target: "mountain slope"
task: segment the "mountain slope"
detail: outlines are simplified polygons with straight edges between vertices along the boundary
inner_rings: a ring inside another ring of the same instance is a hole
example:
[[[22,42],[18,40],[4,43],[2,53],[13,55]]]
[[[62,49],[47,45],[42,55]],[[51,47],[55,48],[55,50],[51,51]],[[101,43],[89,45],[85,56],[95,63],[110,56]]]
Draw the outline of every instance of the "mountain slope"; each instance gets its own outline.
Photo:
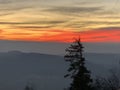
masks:
[[[0,89],[3,90],[23,90],[26,84],[30,84],[38,90],[62,90],[63,88],[68,86],[70,82],[69,79],[64,79],[63,75],[64,76],[67,73],[68,63],[63,60],[65,59],[61,56],[50,55],[34,53],[25,53],[17,51],[11,51],[13,52],[4,53],[0,53]],[[86,60],[86,64],[92,72],[93,75],[106,75],[108,69],[109,69],[116,66],[118,61],[113,57],[117,57],[117,59],[119,55],[109,54],[103,54],[87,53],[89,54],[85,54]]]

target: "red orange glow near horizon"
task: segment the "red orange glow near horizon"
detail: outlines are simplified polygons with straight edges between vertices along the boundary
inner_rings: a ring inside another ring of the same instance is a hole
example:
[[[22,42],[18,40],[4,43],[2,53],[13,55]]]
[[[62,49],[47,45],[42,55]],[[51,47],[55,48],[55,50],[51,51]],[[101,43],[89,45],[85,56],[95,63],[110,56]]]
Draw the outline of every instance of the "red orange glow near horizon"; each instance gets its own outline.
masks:
[[[73,42],[75,37],[77,38],[81,37],[81,41],[84,42],[120,42],[120,5],[114,0],[109,0],[109,4],[107,0],[57,0],[45,0],[47,1],[41,0],[8,0],[8,3],[4,0],[0,2],[1,13],[0,14],[0,40],[13,40],[22,41],[53,42]]]
[[[120,30],[93,30],[78,32],[67,31],[66,29],[66,31],[58,30],[51,30],[47,31],[42,31],[42,34],[40,31],[39,33],[37,32],[33,34],[34,33],[28,33],[30,32],[24,33],[19,33],[7,34],[3,34],[2,36],[2,30],[1,33],[1,40],[10,40],[25,41],[46,42],[73,42],[75,38],[79,38],[80,37],[82,42],[120,42]],[[37,35],[34,34],[38,33],[37,34]]]

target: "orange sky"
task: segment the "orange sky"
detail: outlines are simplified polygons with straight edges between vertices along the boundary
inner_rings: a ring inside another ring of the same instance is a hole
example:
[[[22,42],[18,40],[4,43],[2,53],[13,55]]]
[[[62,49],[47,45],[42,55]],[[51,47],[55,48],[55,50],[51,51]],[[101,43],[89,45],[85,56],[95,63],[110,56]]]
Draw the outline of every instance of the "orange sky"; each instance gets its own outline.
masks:
[[[0,0],[0,7],[1,11],[0,16],[0,39],[3,40],[15,40],[26,41],[30,41],[59,42],[70,42],[74,40],[74,38],[78,38],[80,36],[83,42],[120,42],[120,5],[119,0],[109,0],[109,3],[108,0],[74,0],[76,1],[70,0],[46,0],[46,2],[43,0],[14,0],[8,0],[4,2],[3,0]]]
[[[16,33],[4,35],[3,34],[3,37],[1,33],[1,39],[10,40],[15,40],[30,41],[42,41],[57,42],[72,42],[74,39],[79,37],[80,36],[82,41],[85,42],[120,42],[120,30],[94,30],[79,32],[74,32],[67,30],[69,31],[55,30],[50,30],[46,32],[44,31],[38,33],[42,33],[41,35],[37,34],[37,35],[32,34],[34,35],[27,33]],[[3,32],[1,31],[2,34]]]

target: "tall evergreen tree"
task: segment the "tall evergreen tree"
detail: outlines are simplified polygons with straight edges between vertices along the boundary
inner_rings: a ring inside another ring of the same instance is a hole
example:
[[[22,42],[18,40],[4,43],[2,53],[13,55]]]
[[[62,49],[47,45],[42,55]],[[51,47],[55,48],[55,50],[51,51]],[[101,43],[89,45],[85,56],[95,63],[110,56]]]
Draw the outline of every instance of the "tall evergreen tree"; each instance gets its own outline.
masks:
[[[64,57],[66,61],[70,63],[70,67],[68,69],[68,74],[65,75],[65,77],[70,77],[72,80],[71,86],[70,86],[69,90],[91,90],[92,88],[91,84],[92,82],[91,76],[90,75],[90,71],[86,69],[88,68],[85,67],[85,59],[83,55],[83,48],[84,48],[80,40],[81,39],[77,39],[72,43],[74,44],[69,45],[71,46],[67,48],[66,51],[66,55]]]

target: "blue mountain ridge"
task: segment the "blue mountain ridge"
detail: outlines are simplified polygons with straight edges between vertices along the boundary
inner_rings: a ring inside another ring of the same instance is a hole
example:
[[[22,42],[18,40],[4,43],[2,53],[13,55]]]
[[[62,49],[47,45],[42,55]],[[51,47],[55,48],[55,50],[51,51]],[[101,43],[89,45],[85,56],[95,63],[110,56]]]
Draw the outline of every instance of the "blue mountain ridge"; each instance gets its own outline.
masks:
[[[0,90],[24,90],[25,85],[29,84],[33,86],[37,90],[63,90],[63,88],[68,87],[69,83],[70,85],[70,81],[69,79],[65,79],[64,76],[67,72],[68,66],[69,68],[69,63],[65,62],[64,57],[62,56],[52,55],[36,53],[26,53],[18,51],[12,51],[8,52],[0,52]],[[85,53],[86,63],[86,65],[91,72],[92,76],[99,76],[97,75],[105,76],[108,74],[110,69],[113,69],[118,70],[115,68],[119,68],[119,61],[120,55],[118,54],[114,54],[90,53]]]

